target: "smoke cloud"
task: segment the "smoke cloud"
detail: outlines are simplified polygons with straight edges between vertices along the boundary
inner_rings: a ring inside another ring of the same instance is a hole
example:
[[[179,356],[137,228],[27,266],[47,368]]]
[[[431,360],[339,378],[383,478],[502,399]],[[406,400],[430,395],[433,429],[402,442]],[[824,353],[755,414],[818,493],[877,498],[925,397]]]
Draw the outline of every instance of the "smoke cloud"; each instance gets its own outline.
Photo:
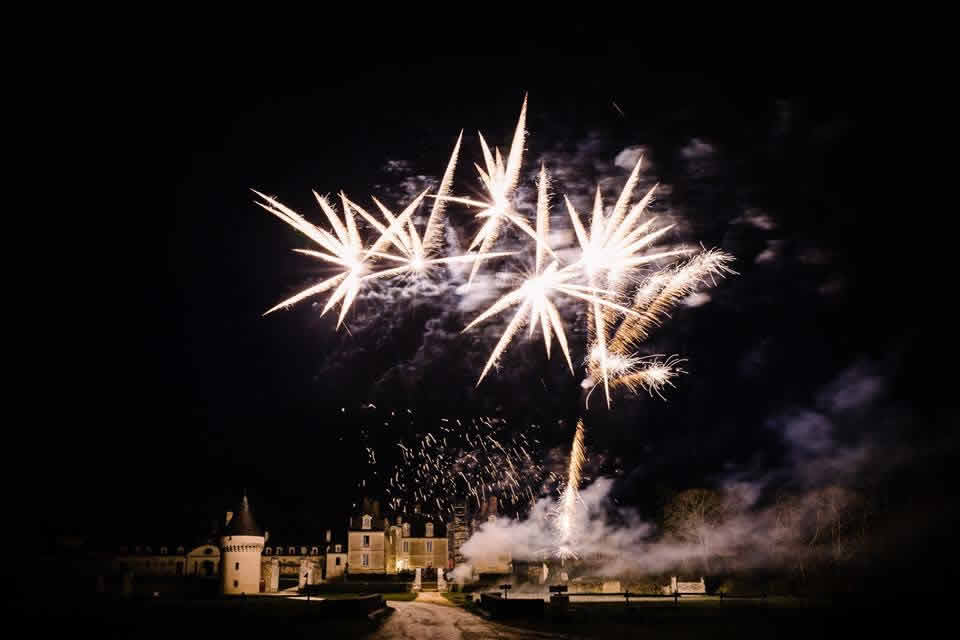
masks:
[[[861,476],[881,477],[906,459],[903,455],[891,458],[864,432],[845,438],[839,425],[852,415],[880,420],[890,409],[882,405],[885,381],[875,364],[858,363],[845,370],[817,394],[814,407],[784,411],[768,419],[767,427],[777,432],[787,453],[781,468],[754,473],[744,470],[717,478],[711,488],[684,491],[672,496],[659,518],[643,518],[634,508],[617,505],[615,479],[600,477],[581,490],[572,547],[581,560],[580,569],[593,576],[619,577],[679,571],[703,573],[764,568],[803,568],[818,562],[848,563],[870,547],[870,521],[875,511],[870,492],[854,481]],[[509,550],[515,561],[540,562],[550,558],[556,546],[554,499],[545,497],[538,500],[525,520],[500,519],[482,524],[461,550],[469,561]]]

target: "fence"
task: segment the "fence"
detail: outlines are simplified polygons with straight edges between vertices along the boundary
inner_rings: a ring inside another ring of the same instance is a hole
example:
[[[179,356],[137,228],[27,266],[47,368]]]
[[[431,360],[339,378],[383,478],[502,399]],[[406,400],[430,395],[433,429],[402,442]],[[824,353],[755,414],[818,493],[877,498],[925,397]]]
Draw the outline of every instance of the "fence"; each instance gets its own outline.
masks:
[[[552,597],[559,596],[569,602],[574,598],[585,597],[623,598],[628,605],[631,600],[659,600],[672,601],[677,605],[682,598],[690,598],[694,597],[700,600],[748,600],[765,599],[769,596],[765,593],[751,594],[728,594],[721,592],[715,595],[696,592],[678,592],[667,594],[650,594],[625,591],[626,592],[579,592],[575,593],[559,592],[551,594]],[[543,602],[542,596],[538,593],[536,598],[524,597],[528,594],[518,594],[511,598],[504,600],[499,593],[486,592],[481,594],[480,603],[481,607],[491,610],[501,601],[534,602]],[[577,604],[575,599],[572,604]]]

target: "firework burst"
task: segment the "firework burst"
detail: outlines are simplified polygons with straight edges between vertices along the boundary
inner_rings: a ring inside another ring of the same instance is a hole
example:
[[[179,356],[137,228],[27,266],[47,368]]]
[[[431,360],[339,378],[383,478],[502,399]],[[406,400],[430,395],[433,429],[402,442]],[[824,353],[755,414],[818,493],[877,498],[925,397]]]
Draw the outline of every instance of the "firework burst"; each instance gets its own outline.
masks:
[[[462,136],[461,131],[442,179],[423,233],[419,232],[411,214],[407,216],[404,223],[397,223],[401,216],[395,215],[375,197],[374,202],[384,217],[386,224],[382,223],[356,203],[348,202],[370,225],[380,233],[380,240],[368,251],[370,255],[385,262],[398,265],[375,272],[368,277],[385,278],[406,275],[421,275],[438,265],[455,263],[476,262],[486,259],[511,255],[513,252],[478,253],[455,256],[440,256],[441,232],[444,226],[444,213],[446,198],[451,186]],[[383,252],[384,245],[390,245],[400,254]],[[415,209],[420,202],[419,197],[413,205]]]
[[[253,190],[264,201],[257,204],[315,242],[323,250],[294,249],[294,251],[317,258],[337,268],[341,272],[318,283],[279,303],[263,314],[266,315],[281,308],[287,308],[306,298],[334,289],[323,309],[321,316],[342,301],[337,327],[339,327],[360,289],[362,282],[368,277],[371,270],[371,255],[384,241],[385,232],[369,250],[365,248],[358,230],[351,205],[345,194],[340,194],[343,210],[343,221],[326,198],[313,191],[315,198],[332,226],[334,233],[321,229],[275,199]],[[385,231],[394,232],[405,224],[425,193],[422,193]]]
[[[576,264],[560,269],[558,260],[553,260],[547,267],[543,268],[548,250],[549,216],[548,190],[549,180],[545,167],[541,167],[538,187],[535,265],[533,273],[521,276],[521,285],[503,296],[464,328],[464,332],[491,317],[513,306],[519,306],[496,344],[478,380],[479,385],[518,331],[528,323],[531,336],[537,326],[541,327],[547,355],[550,358],[552,338],[556,336],[572,375],[574,370],[570,355],[564,327],[559,312],[550,297],[555,294],[565,294],[588,302],[602,309],[609,308],[629,316],[636,312],[613,301],[611,292],[573,282],[580,275]]]
[[[526,219],[517,212],[513,204],[513,196],[519,181],[525,137],[525,124],[527,104],[527,97],[525,96],[511,145],[505,163],[498,147],[491,152],[482,134],[478,132],[486,169],[474,164],[489,198],[484,201],[469,198],[441,195],[435,196],[439,200],[445,200],[480,209],[474,216],[484,222],[468,248],[468,252],[476,248],[480,254],[488,253],[500,235],[504,224],[511,222],[536,241],[538,235]],[[472,282],[479,268],[479,261],[473,264],[468,283]]]
[[[656,217],[644,218],[657,186],[633,203],[642,159],[636,163],[608,217],[598,186],[587,229],[568,197],[564,199],[580,255],[564,266],[549,243],[549,178],[543,165],[538,180],[535,230],[513,203],[520,176],[524,144],[527,101],[525,97],[506,159],[480,135],[484,166],[475,165],[487,195],[472,199],[450,195],[462,137],[458,137],[422,233],[412,218],[427,192],[421,193],[397,215],[375,198],[382,221],[340,193],[342,219],[325,197],[314,194],[333,231],[321,229],[269,196],[255,192],[263,201],[256,203],[312,240],[320,249],[295,249],[322,261],[338,272],[272,307],[266,314],[330,290],[323,314],[340,304],[338,328],[366,280],[424,274],[437,265],[471,261],[470,285],[483,260],[511,254],[490,252],[506,225],[513,224],[534,241],[533,270],[519,274],[519,285],[503,295],[464,328],[464,332],[515,306],[514,314],[499,337],[477,381],[478,386],[524,324],[531,335],[540,327],[548,359],[555,336],[570,370],[574,371],[564,324],[553,298],[559,294],[587,302],[587,349],[583,387],[586,404],[596,386],[603,385],[607,408],[611,407],[611,391],[618,388],[660,394],[682,370],[677,356],[640,355],[641,345],[675,305],[700,286],[731,273],[729,255],[717,250],[702,251],[678,266],[669,265],[648,271],[654,263],[668,262],[692,251],[685,248],[653,248],[674,226],[655,227]],[[453,426],[447,423],[439,432],[423,435],[418,443],[397,442],[404,463],[393,470],[385,485],[394,511],[403,511],[407,502],[434,503],[441,514],[450,509],[450,498],[463,493],[482,503],[490,493],[519,503],[534,500],[533,478],[543,479],[543,470],[528,453],[528,443],[504,442],[488,418],[479,422],[457,423],[456,436],[466,438],[467,445],[447,441],[455,438]],[[584,419],[580,419],[574,436],[566,482],[554,512],[558,557],[576,557],[577,509],[582,469],[585,460]],[[478,210],[474,216],[483,223],[463,256],[442,256],[441,241],[446,205],[451,202]],[[361,237],[354,214],[359,214],[377,234],[368,247]],[[373,465],[377,462],[376,449],[368,448]]]
[[[658,326],[674,306],[700,286],[714,282],[715,278],[734,273],[729,267],[733,257],[719,250],[708,250],[700,253],[679,266],[658,271],[644,280],[634,296],[631,314],[621,315],[619,324],[614,324],[615,318],[608,316],[606,321],[598,326],[586,359],[586,376],[582,383],[583,388],[588,390],[587,401],[594,388],[602,382],[607,389],[624,387],[633,392],[643,389],[659,395],[663,387],[670,384],[672,379],[684,372],[679,366],[683,360],[674,356],[666,357],[653,355],[641,356],[636,352],[641,343],[647,339],[653,327]]]
[[[642,156],[636,163],[621,192],[609,217],[605,217],[602,198],[598,185],[595,195],[589,231],[584,226],[569,199],[565,197],[565,202],[581,251],[580,257],[573,266],[581,269],[589,286],[600,287],[618,294],[622,291],[632,272],[643,265],[690,252],[687,248],[645,253],[651,245],[672,229],[672,224],[654,231],[655,217],[638,224],[652,200],[657,184],[652,187],[642,199],[631,206],[631,199],[636,186],[642,161]],[[611,404],[609,370],[606,353],[606,335],[618,311],[595,302],[588,308],[588,336],[599,345],[597,363],[603,383],[607,404]]]

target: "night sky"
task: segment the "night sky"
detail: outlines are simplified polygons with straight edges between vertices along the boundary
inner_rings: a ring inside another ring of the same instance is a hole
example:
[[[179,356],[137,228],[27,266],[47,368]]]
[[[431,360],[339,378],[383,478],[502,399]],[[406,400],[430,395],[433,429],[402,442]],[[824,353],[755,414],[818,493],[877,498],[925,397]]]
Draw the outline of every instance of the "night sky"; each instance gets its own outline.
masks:
[[[568,184],[558,177],[555,191],[572,193],[582,212],[598,180],[612,203],[628,173],[616,159],[642,147],[646,155],[644,179],[665,185],[656,207],[681,225],[669,240],[721,248],[735,255],[737,276],[718,282],[702,305],[681,305],[654,335],[650,349],[688,357],[687,371],[666,399],[619,394],[610,413],[593,400],[587,441],[592,473],[617,476],[617,499],[652,515],[663,487],[716,486],[735,479],[771,489],[836,482],[884,488],[893,510],[914,499],[921,528],[945,516],[947,490],[939,474],[955,450],[953,402],[931,372],[933,321],[927,314],[917,243],[937,241],[936,230],[912,231],[924,214],[910,209],[909,160],[874,122],[876,71],[841,45],[804,52],[768,41],[752,56],[660,56],[661,49],[627,37],[559,50],[555,38],[527,40],[495,57],[444,56],[421,38],[407,47],[364,48],[342,41],[243,44],[187,35],[177,52],[154,56],[144,67],[147,81],[120,102],[93,99],[77,111],[90,127],[70,140],[70,158],[83,162],[80,144],[108,135],[123,151],[94,150],[89,162],[110,154],[99,182],[74,195],[93,249],[77,259],[87,285],[65,289],[43,328],[71,336],[30,370],[39,385],[63,390],[39,408],[44,427],[23,429],[22,447],[42,453],[42,500],[31,502],[35,528],[92,535],[193,535],[248,490],[256,514],[273,531],[309,536],[330,524],[341,528],[366,473],[366,443],[392,440],[361,407],[373,402],[379,411],[415,411],[406,433],[425,429],[444,416],[498,415],[519,429],[536,422],[543,464],[562,465],[580,403],[579,383],[556,356],[547,362],[539,338],[512,343],[501,370],[473,388],[492,343],[485,332],[458,333],[475,313],[461,311],[454,293],[391,300],[386,306],[361,297],[341,332],[309,302],[262,318],[263,311],[323,275],[314,262],[289,250],[308,242],[254,204],[251,187],[275,196],[316,223],[322,215],[309,192],[346,193],[362,204],[375,194],[399,210],[412,190],[439,178],[460,128],[465,132],[454,192],[476,189],[473,162],[481,160],[477,131],[502,148],[508,144],[525,91],[530,98],[523,178],[529,188],[538,165],[574,167]],[[469,211],[451,206],[449,218],[462,243],[477,230]],[[574,363],[582,358],[584,335],[570,320]],[[552,205],[554,227],[569,228],[558,194]],[[896,201],[896,214],[873,205],[878,198]],[[98,202],[123,211],[99,215]]]

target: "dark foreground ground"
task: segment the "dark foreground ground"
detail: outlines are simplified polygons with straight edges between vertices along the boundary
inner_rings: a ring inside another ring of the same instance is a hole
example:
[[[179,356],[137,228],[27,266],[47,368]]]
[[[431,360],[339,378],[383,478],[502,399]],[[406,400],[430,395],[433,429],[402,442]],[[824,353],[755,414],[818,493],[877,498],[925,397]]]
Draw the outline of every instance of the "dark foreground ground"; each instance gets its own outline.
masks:
[[[897,603],[881,597],[853,602],[813,603],[792,599],[770,599],[763,601],[715,601],[615,603],[573,603],[567,617],[492,620],[471,605],[459,606],[435,593],[412,602],[392,601],[386,616],[330,617],[314,602],[281,598],[257,598],[223,601],[87,601],[51,594],[50,599],[11,603],[28,621],[32,636],[136,638],[205,637],[258,638],[435,638],[452,639],[601,638],[641,637],[660,638],[835,638],[866,637],[873,634],[922,634],[936,627],[935,619],[947,611],[930,600],[904,600]]]

